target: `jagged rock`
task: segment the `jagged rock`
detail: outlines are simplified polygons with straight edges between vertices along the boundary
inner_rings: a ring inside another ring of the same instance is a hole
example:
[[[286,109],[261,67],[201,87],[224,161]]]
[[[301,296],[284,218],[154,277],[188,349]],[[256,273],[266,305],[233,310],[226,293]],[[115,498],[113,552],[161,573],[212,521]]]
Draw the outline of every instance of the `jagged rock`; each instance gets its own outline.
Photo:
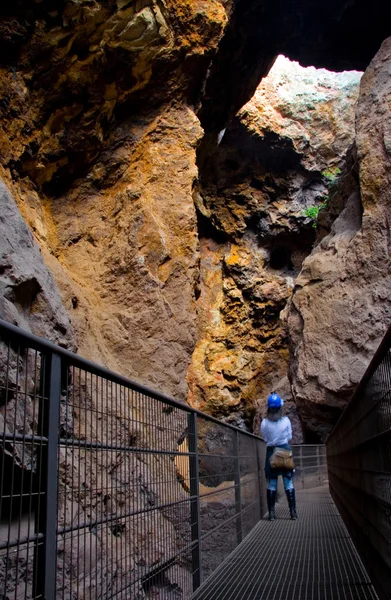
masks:
[[[201,236],[201,263],[200,296],[197,302],[199,327],[198,340],[188,374],[190,403],[216,415],[244,420],[248,427],[255,415],[254,427],[258,429],[259,419],[270,391],[284,381],[281,390],[294,427],[294,441],[301,441],[303,433],[286,377],[288,369],[288,346],[286,329],[279,316],[290,295],[303,260],[310,252],[315,239],[313,224],[305,215],[305,209],[323,204],[328,193],[328,182],[322,171],[342,168],[346,153],[354,138],[354,117],[360,73],[331,73],[302,67],[281,56],[268,76],[260,85],[254,98],[244,107],[222,135],[218,149],[200,168],[200,183],[195,193],[195,201],[199,214],[199,229]]]
[[[202,131],[192,111],[178,101],[194,102],[202,95],[201,117],[209,131],[224,123],[273,62],[278,46],[308,62],[313,56],[319,65],[362,66],[382,30],[360,42],[360,53],[348,46],[330,54],[329,29],[332,24],[340,34],[350,14],[345,3],[329,5],[315,45],[310,35],[298,51],[295,45],[312,14],[305,1],[275,29],[275,7],[226,2],[148,1],[103,5],[95,2],[61,3],[52,11],[47,0],[30,12],[17,5],[1,12],[2,45],[7,50],[2,65],[2,166],[7,180],[25,178],[14,187],[18,202],[43,249],[43,255],[59,283],[84,354],[184,399],[186,395],[184,376],[196,341],[195,298],[201,291],[199,339],[189,376],[192,402],[198,405],[239,409],[235,418],[252,413],[255,395],[259,397],[284,376],[287,358],[284,326],[278,325],[278,314],[287,299],[300,266],[313,241],[314,233],[301,214],[304,207],[320,201],[327,187],[319,172],[341,157],[351,138],[348,128],[340,128],[342,108],[350,114],[355,92],[351,84],[342,86],[348,93],[342,102],[325,86],[331,76],[323,74],[322,100],[314,102],[313,123],[322,124],[322,138],[304,132],[303,110],[310,107],[307,92],[295,112],[289,102],[277,102],[280,115],[264,107],[280,97],[274,81],[265,82],[257,97],[227,129],[217,152],[203,168],[196,202],[200,216],[200,238],[217,240],[202,244],[206,264],[214,268],[199,284],[197,228],[190,193],[196,176],[195,149]],[[226,62],[227,42],[235,40],[230,49],[234,64],[242,64],[255,29],[251,25],[242,41],[237,33],[253,20],[260,41],[244,72],[233,67],[223,85],[217,72]],[[334,143],[330,154],[330,131],[324,126],[330,113],[340,143]],[[37,294],[37,283],[31,279],[22,289],[23,302]],[[261,26],[277,36],[267,50],[270,37],[259,35],[258,15],[262,15]],[[227,98],[219,104],[215,90],[217,79]],[[231,86],[232,78],[245,77],[245,86]],[[300,79],[306,87],[315,73],[311,70]],[[64,190],[82,174],[87,174],[65,195]],[[355,13],[355,23],[364,22],[361,9]],[[174,97],[179,106],[165,108]],[[314,153],[308,152],[308,142],[317,147]],[[49,203],[46,194],[59,196]]]
[[[112,155],[105,156],[96,165],[89,178],[63,200],[53,203],[52,214],[57,233],[51,246],[56,256],[48,259],[58,279],[80,343],[80,353],[110,365],[113,369],[183,400],[187,392],[185,377],[195,343],[195,290],[197,285],[199,256],[196,217],[192,196],[192,186],[197,175],[195,147],[202,131],[191,109],[179,106],[165,109],[151,122],[143,122],[127,130],[133,145],[120,151],[124,167],[117,181],[107,189],[99,189],[111,168]]]
[[[72,349],[75,345],[71,323],[62,301],[57,284],[44,262],[38,245],[35,241],[7,187],[0,180],[0,315],[3,319],[63,346]]]
[[[200,133],[198,121],[188,108],[177,108],[163,112],[152,124],[141,129],[136,151],[138,159],[129,165],[113,196],[97,199],[88,186],[73,197],[73,209],[64,205],[53,210],[54,219],[64,218],[57,234],[56,258],[45,250],[45,258],[56,274],[68,309],[79,314],[74,318],[75,330],[83,352],[89,356],[98,354],[122,373],[128,350],[134,355],[133,371],[150,383],[153,352],[160,370],[156,369],[156,379],[167,381],[167,392],[180,396],[194,341],[194,266],[197,260],[196,220],[191,191],[195,174],[195,145]],[[124,585],[148,575],[156,563],[164,562],[177,553],[189,530],[189,514],[170,508],[150,519],[143,517],[142,530],[155,541],[149,554],[140,533],[140,518],[120,520],[126,506],[145,508],[172,501],[173,486],[162,486],[152,474],[159,472],[166,481],[176,482],[176,468],[171,458],[139,457],[131,453],[119,460],[112,452],[101,453],[99,463],[93,455],[87,455],[81,460],[69,446],[59,452],[59,527],[69,527],[78,521],[117,517],[106,529],[98,527],[84,533],[82,548],[76,536],[59,540],[57,589],[68,595],[76,586],[76,580],[82,576],[89,594],[96,595],[99,587],[114,589],[120,573]],[[42,336],[72,348],[72,328],[55,283],[30,232],[5,186],[1,183],[0,240],[2,275],[2,316]],[[142,401],[137,400],[138,426],[134,422],[132,405],[113,398],[110,391],[95,393],[82,380],[69,378],[68,406],[61,399],[60,434],[65,438],[92,439],[112,444],[114,427],[116,444],[150,447],[152,435]],[[4,368],[1,377],[1,393],[0,430],[27,434],[38,433],[37,387],[39,379],[33,356],[27,377],[25,360],[13,352],[7,360],[7,350],[0,344],[0,363],[8,362],[10,378],[4,386]],[[10,473],[23,473],[26,488],[37,469],[37,452],[19,443],[6,442],[0,449],[6,471],[5,480],[11,480]],[[33,552],[26,559],[22,555],[9,566],[6,591],[12,593],[17,582],[17,594],[24,594],[27,576],[32,571]],[[165,438],[165,449],[177,450],[177,437],[187,426],[186,414],[182,423],[154,405],[156,422],[172,433]],[[28,218],[36,225],[36,233],[48,248],[53,241],[51,224],[38,202],[26,206]],[[116,335],[119,318],[127,319],[127,307],[136,331],[121,329],[127,340]],[[109,239],[118,241],[111,254],[101,219],[102,209],[111,230]],[[139,554],[126,563],[129,545],[139,539]],[[175,587],[182,574],[170,571],[167,585]],[[163,175],[163,158],[167,153],[172,157],[171,170]],[[108,565],[105,558],[120,547],[121,558]],[[119,294],[118,304],[114,305],[113,296],[105,303],[108,291],[114,292],[114,285]],[[178,484],[175,497],[187,498],[189,493]],[[139,349],[136,342],[154,345],[153,351]],[[147,333],[145,339],[138,333],[141,321]],[[88,221],[83,217],[88,206]],[[140,598],[145,596],[140,583]],[[98,342],[94,343],[94,326]],[[110,268],[117,270],[114,278]]]
[[[0,8],[1,65],[0,90],[2,101],[0,108],[1,162],[17,174],[30,177],[38,187],[50,194],[59,195],[70,186],[75,177],[85,175],[87,169],[107,146],[110,131],[120,122],[160,106],[173,99],[194,102],[201,88],[211,59],[226,25],[230,2],[215,0],[132,0],[128,2],[61,1],[44,0],[31,8],[16,4]]]
[[[306,37],[294,24],[308,25],[313,14],[306,2],[281,10],[273,4],[210,0],[64,1],[43,0],[31,7],[19,2],[0,7],[1,174],[11,183],[19,207],[42,248],[42,256],[58,282],[82,354],[185,401],[187,392],[185,375],[199,336],[190,373],[191,401],[246,428],[272,386],[285,391],[287,362],[286,329],[278,320],[304,256],[315,237],[311,226],[299,213],[307,203],[319,200],[326,187],[318,173],[314,181],[308,169],[320,169],[319,157],[312,161],[302,144],[278,136],[280,144],[270,152],[246,123],[244,115],[233,122],[221,140],[221,154],[209,158],[210,173],[231,155],[237,158],[239,140],[240,169],[228,165],[226,185],[215,191],[204,167],[197,192],[196,149],[203,131],[192,107],[197,104],[204,127],[216,134],[254,89],[273,61],[284,38],[292,52],[299,39],[303,60],[325,61],[334,42],[329,33],[333,23],[339,34],[353,30],[346,2],[328,4],[320,38],[314,29]],[[108,527],[91,527],[80,555],[76,537],[59,540],[57,584],[63,595],[82,578],[87,594],[95,597],[101,589],[114,594],[120,577],[125,585],[140,581],[134,597],[146,598],[146,589],[163,597],[181,592],[176,584],[185,571],[169,562],[190,541],[189,488],[185,470],[169,457],[156,458],[132,452],[119,459],[114,452],[74,461],[76,449],[59,450],[59,529],[87,520],[113,519]],[[51,281],[31,237],[27,236],[8,199],[4,214],[10,222],[4,238],[8,246],[21,239],[12,263],[3,263],[4,314],[24,327],[69,346],[69,322],[58,297],[48,294]],[[60,435],[111,443],[114,430],[116,444],[150,448],[154,423],[166,428],[165,449],[174,451],[184,443],[187,418],[157,409],[151,422],[150,406],[136,405],[138,422],[135,426],[130,402],[118,407],[111,396],[91,398],[88,389],[70,380],[69,394],[78,406],[71,416],[61,401]],[[382,34],[382,28],[363,39],[354,32],[356,43],[336,47],[330,61],[345,67],[365,63],[371,49]],[[34,454],[23,455],[16,444],[3,448],[7,467],[34,472]],[[124,506],[136,511],[171,502],[173,495],[182,501],[182,509],[167,507],[150,519],[145,515],[124,521]],[[22,413],[11,384],[7,415],[19,428]],[[29,433],[37,427],[27,381],[26,405]],[[8,573],[11,584],[31,567],[15,561]],[[163,590],[153,577],[154,568],[164,565]],[[300,427],[288,397],[287,407],[300,441]],[[220,70],[227,62],[227,47],[234,55],[233,68]],[[254,152],[262,161],[242,167]],[[108,564],[104,557],[114,556],[114,547],[121,557]],[[102,415],[98,424],[91,420],[91,412]],[[13,431],[2,415],[1,428]],[[385,149],[391,146],[387,130],[384,136]],[[129,547],[137,548],[128,563]],[[21,576],[19,594],[26,591]],[[200,262],[198,233],[201,239],[202,258]],[[192,192],[198,206],[198,225]],[[196,326],[197,296],[200,319]],[[32,268],[23,253],[34,259]],[[232,497],[224,509],[232,510]],[[363,22],[361,10],[355,24]],[[345,210],[355,210],[353,200]],[[220,41],[229,21],[227,35]]]
[[[198,301],[200,324],[199,340],[195,349],[188,375],[190,403],[217,416],[228,416],[233,413],[244,417],[247,425],[251,422],[257,400],[262,401],[268,387],[281,378],[286,368],[287,351],[285,333],[278,321],[278,314],[284,307],[289,294],[289,284],[285,275],[271,272],[264,268],[265,260],[254,236],[248,235],[240,247],[233,244],[217,248],[213,241],[203,240],[201,246],[201,294]]]
[[[305,261],[295,287],[288,314],[288,323],[292,352],[290,373],[295,400],[308,427],[324,439],[364,372],[391,319],[391,295],[389,229],[389,214],[391,202],[391,161],[388,140],[389,132],[391,87],[389,73],[391,62],[391,38],[387,38],[362,78],[357,108],[356,135],[359,189],[345,199],[345,207],[332,226],[330,234],[324,238]]]
[[[268,76],[261,82],[250,102],[242,108],[238,115],[241,122],[252,136],[263,139],[271,146],[289,146],[292,154],[296,153],[301,165],[308,171],[319,171],[341,165],[341,161],[345,159],[346,152],[354,139],[354,120],[360,80],[363,73],[355,71],[336,73],[312,67],[305,68],[283,56],[279,56]]]

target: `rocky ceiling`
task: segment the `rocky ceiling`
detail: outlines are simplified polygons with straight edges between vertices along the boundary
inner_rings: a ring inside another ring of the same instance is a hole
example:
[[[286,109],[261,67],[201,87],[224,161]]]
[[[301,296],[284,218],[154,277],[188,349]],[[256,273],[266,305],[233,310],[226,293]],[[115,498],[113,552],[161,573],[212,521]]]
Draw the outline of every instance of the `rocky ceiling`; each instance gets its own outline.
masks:
[[[325,4],[314,0],[207,0],[84,0],[17,0],[0,6],[0,67],[3,71],[1,89],[0,117],[9,120],[11,114],[18,131],[6,131],[8,139],[23,138],[23,146],[1,150],[1,162],[18,175],[27,176],[48,195],[59,195],[95,161],[100,152],[113,144],[108,135],[122,123],[154,110],[171,100],[182,100],[198,108],[198,115],[206,132],[218,132],[253,94],[260,80],[269,70],[276,56],[282,53],[306,65],[322,66],[331,69],[364,69],[390,31],[391,5],[380,0],[331,0]]]
[[[333,71],[350,70],[365,70],[382,42],[391,33],[391,4],[380,0],[331,0],[325,3],[314,0],[251,0],[237,0],[233,14],[222,39],[208,79],[199,115],[205,130],[220,131],[225,124],[252,96],[260,80],[268,71],[276,56],[283,54],[305,66],[323,67]]]

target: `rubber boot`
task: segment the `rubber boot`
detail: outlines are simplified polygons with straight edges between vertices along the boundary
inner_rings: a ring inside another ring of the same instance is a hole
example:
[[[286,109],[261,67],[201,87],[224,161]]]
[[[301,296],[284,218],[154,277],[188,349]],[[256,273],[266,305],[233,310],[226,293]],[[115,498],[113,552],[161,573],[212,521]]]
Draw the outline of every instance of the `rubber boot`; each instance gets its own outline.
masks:
[[[276,495],[276,491],[274,490],[267,489],[267,502],[269,514],[269,521],[274,521],[275,519],[275,507]]]
[[[297,519],[296,506],[295,491],[292,487],[292,489],[286,490],[286,494],[288,502],[290,513],[291,520],[295,520]]]

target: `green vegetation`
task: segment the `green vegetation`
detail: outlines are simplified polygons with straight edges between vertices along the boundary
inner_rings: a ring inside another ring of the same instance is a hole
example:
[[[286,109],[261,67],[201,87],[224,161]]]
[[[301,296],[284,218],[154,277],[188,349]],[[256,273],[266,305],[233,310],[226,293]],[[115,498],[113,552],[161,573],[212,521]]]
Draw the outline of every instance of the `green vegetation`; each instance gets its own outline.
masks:
[[[336,167],[333,167],[326,169],[322,172],[322,176],[327,180],[328,184],[328,186],[333,185],[336,181],[341,172],[340,168]]]
[[[316,228],[317,224],[317,220],[319,215],[320,210],[321,210],[326,207],[327,203],[328,195],[324,196],[324,200],[321,204],[317,205],[310,206],[303,210],[302,215],[312,220],[312,228]]]
[[[316,221],[320,210],[320,205],[316,205],[307,208],[303,211],[303,215],[315,221]]]
[[[326,207],[329,197],[328,193],[323,194],[323,202],[317,205],[310,206],[303,210],[302,215],[308,218],[312,221],[312,227],[316,229],[319,213],[322,209]],[[327,181],[327,186],[329,190],[334,186],[341,172],[340,167],[331,167],[322,171],[322,175]]]
[[[322,205],[316,205],[307,208],[302,212],[303,216],[307,217],[307,218],[311,219],[313,228],[316,228],[317,224],[317,221],[320,209],[324,206]]]

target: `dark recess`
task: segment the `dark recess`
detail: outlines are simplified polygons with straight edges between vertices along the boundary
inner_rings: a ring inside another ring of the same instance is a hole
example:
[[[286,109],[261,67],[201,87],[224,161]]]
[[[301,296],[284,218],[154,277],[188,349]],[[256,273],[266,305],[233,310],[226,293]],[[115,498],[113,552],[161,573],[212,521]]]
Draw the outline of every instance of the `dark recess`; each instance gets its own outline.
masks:
[[[280,245],[276,245],[271,251],[269,263],[270,268],[278,270],[287,269],[293,271],[293,265],[291,259],[291,249],[286,246]]]

